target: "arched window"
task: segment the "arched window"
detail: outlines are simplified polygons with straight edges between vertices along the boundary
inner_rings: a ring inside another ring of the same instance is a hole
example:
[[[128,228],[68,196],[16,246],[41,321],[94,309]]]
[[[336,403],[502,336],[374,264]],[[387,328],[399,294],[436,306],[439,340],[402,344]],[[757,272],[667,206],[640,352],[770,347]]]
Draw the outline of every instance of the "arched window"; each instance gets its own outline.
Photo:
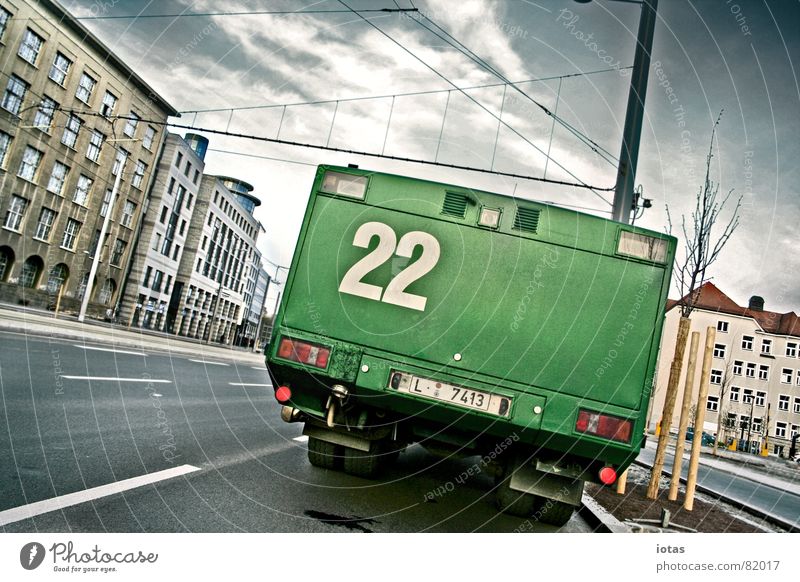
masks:
[[[116,290],[116,284],[114,280],[109,278],[104,283],[99,295],[98,299],[100,304],[106,305],[110,305]]]
[[[2,246],[0,249],[0,282],[5,282],[7,279],[13,265],[15,256],[13,250],[7,246]]]
[[[27,258],[23,265],[19,283],[22,287],[29,288],[35,288],[38,284],[39,279],[43,268],[43,260],[38,256],[34,255]]]
[[[53,293],[58,293],[60,288],[65,284],[69,276],[69,270],[66,264],[62,263],[59,263],[50,270],[47,287],[48,292]]]

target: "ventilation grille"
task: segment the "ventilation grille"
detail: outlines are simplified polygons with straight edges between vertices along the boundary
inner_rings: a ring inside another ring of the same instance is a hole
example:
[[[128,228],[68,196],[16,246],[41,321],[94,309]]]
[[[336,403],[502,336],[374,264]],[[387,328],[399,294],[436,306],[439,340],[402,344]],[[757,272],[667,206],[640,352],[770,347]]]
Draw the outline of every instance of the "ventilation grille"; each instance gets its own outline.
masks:
[[[462,194],[446,192],[442,212],[443,214],[460,218],[464,218],[468,201],[468,198]]]
[[[514,222],[514,229],[532,233],[536,233],[537,232],[540,210],[531,208],[518,207]]]

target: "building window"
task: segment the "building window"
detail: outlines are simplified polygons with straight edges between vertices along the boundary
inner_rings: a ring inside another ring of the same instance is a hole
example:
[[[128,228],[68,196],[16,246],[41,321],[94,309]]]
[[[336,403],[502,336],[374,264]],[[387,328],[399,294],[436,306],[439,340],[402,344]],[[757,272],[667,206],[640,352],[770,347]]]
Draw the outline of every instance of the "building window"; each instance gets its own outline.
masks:
[[[193,194],[191,193],[189,193],[187,199],[187,204],[186,206],[187,210],[190,210],[192,206],[193,200]]]
[[[717,331],[721,333],[727,333],[729,324],[727,321],[719,320],[718,319],[717,326]]]
[[[31,182],[35,179],[39,164],[43,155],[41,152],[27,145],[19,168],[18,175],[20,177]]]
[[[110,204],[112,199],[113,191],[112,189],[106,189],[100,211],[100,216],[105,217],[108,212]]]
[[[111,257],[110,264],[114,266],[119,266],[125,251],[128,242],[122,240],[118,238],[115,242]]]
[[[154,235],[154,239],[153,250],[159,251],[161,246],[162,235],[159,233],[155,233]]]
[[[87,104],[89,103],[92,93],[96,84],[96,80],[86,73],[84,72],[81,77],[79,83],[76,93],[77,98]]]
[[[763,391],[758,391],[756,392],[755,401],[755,405],[761,407],[765,406],[766,397],[767,393]]]
[[[0,167],[3,167],[5,164],[6,156],[11,143],[11,136],[4,132],[0,131]]]
[[[746,377],[753,378],[755,378],[756,365],[757,364],[748,362],[747,364],[746,362]]]
[[[199,273],[201,270],[202,262],[202,258],[198,258],[195,271]]]
[[[49,78],[58,84],[64,86],[66,77],[73,62],[60,52],[55,55],[55,57],[49,73]]]
[[[132,222],[133,217],[136,209],[136,204],[129,200],[127,200],[123,208],[121,220],[121,224],[126,227],[130,227]]]
[[[737,402],[739,401],[740,391],[740,387],[736,386],[731,386],[730,389],[730,401],[733,402]]]
[[[139,116],[135,112],[131,111],[128,116],[125,126],[122,132],[129,137],[133,137],[139,122]]]
[[[26,208],[28,204],[28,200],[16,195],[12,195],[11,202],[5,217],[4,227],[11,230],[19,231]]]
[[[93,180],[82,174],[79,177],[73,197],[73,201],[83,206],[85,206],[88,199]]]
[[[761,346],[761,353],[767,355],[771,354],[772,343],[772,339],[768,339],[764,338],[766,339],[762,339]]]
[[[35,238],[45,241],[49,240],[53,224],[56,216],[56,212],[48,208],[43,207],[41,210],[37,225],[36,231],[34,237]]]
[[[789,411],[790,399],[790,395],[779,395],[778,406],[778,410],[785,411]]]
[[[767,365],[760,365],[759,368],[759,372],[758,376],[760,380],[765,380],[765,381],[769,379],[769,366]]]
[[[152,274],[152,268],[151,266],[147,266],[145,272],[144,278],[142,284],[144,287],[148,287],[151,274]]]
[[[800,425],[793,425],[795,424],[791,425],[790,437],[792,437],[792,438],[800,432]]]
[[[176,167],[180,167],[181,164],[183,159],[183,154],[179,151],[178,153],[177,151],[177,155],[176,159],[175,164]]]
[[[200,174],[199,170],[196,169],[194,173],[193,182],[196,185],[198,182],[200,175]]]
[[[743,395],[742,400],[743,404],[751,404],[753,401],[753,391],[754,390],[745,388],[743,391]]]
[[[95,129],[91,133],[90,139],[87,150],[86,157],[92,161],[98,162],[105,137],[102,133]]]
[[[40,51],[44,41],[44,39],[30,29],[27,29],[24,35],[17,54],[30,64],[35,65]]]
[[[51,293],[58,293],[66,281],[69,275],[69,268],[63,263],[59,263],[50,270],[47,283],[47,290]]]
[[[70,250],[74,250],[75,245],[82,225],[82,223],[74,219],[69,218],[65,229],[61,244],[61,247]]]
[[[754,339],[753,336],[742,336],[742,340],[741,347],[744,350],[752,351],[753,347],[753,343]]]
[[[793,376],[793,370],[789,368],[782,368],[781,375],[781,382],[784,383],[791,384]]]
[[[170,288],[172,283],[172,275],[168,275],[167,278],[164,288],[164,293],[169,293]]]
[[[733,364],[732,371],[734,375],[742,375],[743,361],[736,360]]]
[[[156,129],[151,126],[148,126],[145,131],[142,141],[142,145],[146,150],[151,150],[152,148],[156,133]]]
[[[712,369],[710,373],[710,383],[718,385],[722,383],[722,378],[723,374],[722,370]]]
[[[163,224],[165,223],[166,217],[168,210],[167,206],[165,204],[162,208],[159,221]]]
[[[23,265],[19,282],[22,287],[27,288],[32,288],[36,287],[40,275],[43,267],[42,261],[37,255],[27,258]]]
[[[185,229],[187,223],[185,219],[184,218],[181,222],[179,230],[179,234],[182,236],[184,235]]]
[[[115,160],[112,167],[112,175],[116,176],[119,171],[121,167],[123,167],[128,157],[129,153],[125,150],[120,148],[116,151]]]
[[[116,288],[116,284],[113,279],[107,279],[104,283],[100,291],[98,298],[99,302],[104,305],[110,305],[112,299],[114,295]]]
[[[208,237],[207,236],[203,236],[202,246],[201,247],[203,251],[205,251],[207,246]]]
[[[725,356],[726,347],[725,344],[715,344],[714,347],[713,353],[713,357],[718,358],[724,358]]]
[[[146,171],[147,167],[141,160],[137,160],[134,172],[131,183],[132,186],[140,189],[143,181],[144,175]]]
[[[184,175],[187,177],[189,176],[192,168],[191,162],[188,160],[187,160],[184,171]]]
[[[173,260],[177,260],[181,247],[181,246],[176,244],[173,251],[173,255],[172,256]]]
[[[756,434],[760,434],[761,433],[761,429],[762,419],[759,417],[755,418],[753,418],[752,425],[752,432]]]
[[[719,397],[709,395],[707,398],[706,408],[710,411],[716,412],[719,408]]]
[[[787,422],[776,422],[775,429],[775,437],[784,438],[786,437]]]
[[[11,75],[7,84],[6,90],[4,94],[1,106],[8,111],[15,115],[18,114],[27,91],[28,84],[15,75]]]
[[[161,291],[162,282],[164,273],[160,270],[156,270],[153,279],[152,289],[157,292]]]
[[[75,145],[77,141],[81,125],[81,120],[75,114],[71,114],[66,122],[61,141],[64,145],[74,149]]]
[[[797,353],[797,343],[791,342],[787,342],[786,347],[785,355],[788,357],[796,357]]]
[[[793,401],[793,412],[796,413],[800,413],[800,398],[794,398]]]
[[[48,97],[43,97],[37,110],[34,119],[34,125],[38,129],[46,133],[50,130],[55,110],[58,108],[58,104],[52,99]]]
[[[112,115],[116,106],[118,99],[113,93],[107,91],[104,95],[101,107],[101,114],[106,117],[108,117]]]
[[[0,7],[0,40],[3,37],[9,20],[13,15],[4,8]]]

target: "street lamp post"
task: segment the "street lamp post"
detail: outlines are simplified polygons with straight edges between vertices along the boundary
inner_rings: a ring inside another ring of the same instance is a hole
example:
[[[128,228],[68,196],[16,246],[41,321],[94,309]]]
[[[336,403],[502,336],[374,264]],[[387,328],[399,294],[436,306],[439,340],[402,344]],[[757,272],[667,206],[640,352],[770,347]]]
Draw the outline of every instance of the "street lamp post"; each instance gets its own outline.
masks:
[[[641,7],[636,49],[633,66],[620,154],[612,213],[612,220],[630,224],[634,201],[635,177],[637,165],[647,85],[649,76],[650,58],[656,20],[657,0],[612,0],[628,3],[639,3]],[[574,0],[580,3],[587,3],[592,0]]]
[[[120,166],[116,175],[108,207],[104,218],[99,237],[95,250],[86,285],[84,289],[84,293],[78,318],[78,321],[83,322],[91,295],[93,290],[93,282],[98,269],[104,241],[107,232],[118,193],[122,175],[127,159],[127,155],[122,155],[120,162]]]

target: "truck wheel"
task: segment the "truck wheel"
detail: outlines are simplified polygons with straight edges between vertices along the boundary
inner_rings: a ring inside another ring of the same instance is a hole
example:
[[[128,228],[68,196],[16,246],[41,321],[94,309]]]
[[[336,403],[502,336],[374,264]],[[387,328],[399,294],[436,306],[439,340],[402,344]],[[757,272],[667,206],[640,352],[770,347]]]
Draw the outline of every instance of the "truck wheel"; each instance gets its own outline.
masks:
[[[314,466],[322,468],[331,469],[339,468],[342,455],[338,445],[309,436],[308,445],[308,458],[310,463]]]
[[[530,517],[538,504],[538,500],[535,495],[512,490],[509,485],[511,477],[498,477],[498,485],[496,486],[495,495],[496,504],[499,510],[504,513],[520,517]]]
[[[349,447],[344,447],[344,472],[356,476],[366,478],[374,478],[379,471],[382,457],[374,450],[367,452]],[[370,447],[374,449],[377,447]]]
[[[537,512],[539,515],[538,521],[546,524],[560,527],[564,525],[570,520],[575,509],[575,507],[569,504],[563,502],[541,498],[541,507]]]

